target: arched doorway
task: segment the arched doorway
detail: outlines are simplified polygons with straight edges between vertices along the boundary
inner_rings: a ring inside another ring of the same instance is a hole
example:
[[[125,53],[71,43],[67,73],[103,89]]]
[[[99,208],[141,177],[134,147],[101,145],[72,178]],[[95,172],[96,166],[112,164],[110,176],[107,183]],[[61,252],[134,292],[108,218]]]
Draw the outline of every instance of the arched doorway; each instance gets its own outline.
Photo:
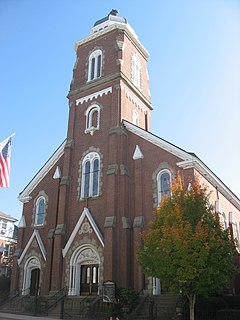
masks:
[[[26,295],[31,294],[29,295],[34,295],[38,294],[39,289],[40,275],[41,267],[39,259],[36,257],[30,257],[26,262],[24,266],[23,286],[22,287],[22,295]]]
[[[40,269],[38,268],[36,268],[31,270],[30,283],[30,289],[29,287],[30,291],[30,296],[34,296],[38,294],[39,284],[40,273]]]
[[[97,295],[99,291],[99,285],[100,263],[100,258],[98,253],[95,248],[89,245],[85,245],[76,249],[72,255],[70,259],[70,263],[69,286],[69,295]]]

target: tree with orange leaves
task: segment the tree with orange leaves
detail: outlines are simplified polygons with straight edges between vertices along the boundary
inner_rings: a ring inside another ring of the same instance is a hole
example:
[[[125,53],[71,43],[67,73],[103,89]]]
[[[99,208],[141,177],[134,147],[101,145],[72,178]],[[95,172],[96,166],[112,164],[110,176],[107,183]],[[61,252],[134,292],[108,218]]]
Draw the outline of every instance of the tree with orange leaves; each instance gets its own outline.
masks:
[[[177,293],[181,292],[187,297],[189,302],[190,320],[194,320],[194,308],[197,294],[208,294],[216,292],[226,287],[230,280],[234,271],[234,264],[235,246],[230,237],[229,230],[223,230],[219,222],[209,201],[209,196],[206,189],[201,187],[197,181],[192,182],[190,190],[184,190],[182,178],[178,176],[172,188],[171,196],[165,196],[160,203],[160,207],[156,209],[154,221],[150,224],[149,229],[143,233],[144,246],[138,250],[138,259],[146,274],[155,277],[160,278],[162,283],[169,288],[170,291]]]

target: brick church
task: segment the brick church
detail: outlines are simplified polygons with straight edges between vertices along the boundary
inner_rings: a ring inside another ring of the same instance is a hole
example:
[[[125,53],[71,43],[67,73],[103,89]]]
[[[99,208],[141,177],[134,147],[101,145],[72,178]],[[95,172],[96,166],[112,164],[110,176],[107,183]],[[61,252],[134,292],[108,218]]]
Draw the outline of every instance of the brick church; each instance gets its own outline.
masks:
[[[152,109],[147,65],[149,54],[125,18],[119,16],[116,10],[112,10],[106,17],[96,22],[89,35],[75,44],[76,60],[73,71],[73,76],[68,95],[69,105],[68,129],[66,139],[33,178],[20,194],[19,199],[23,204],[23,210],[19,225],[18,249],[15,253],[15,263],[12,276],[11,289],[12,293],[19,292],[23,295],[48,294],[67,287],[69,296],[90,295],[101,295],[104,281],[113,281],[117,287],[131,287],[138,291],[145,289],[154,294],[161,294],[161,281],[143,274],[136,258],[137,249],[141,242],[141,233],[151,220],[153,211],[158,205],[164,195],[170,193],[171,184],[177,172],[181,172],[186,186],[195,176],[212,191],[211,200],[224,228],[230,227],[234,238],[239,242],[240,200],[194,153],[190,153],[150,132]]]

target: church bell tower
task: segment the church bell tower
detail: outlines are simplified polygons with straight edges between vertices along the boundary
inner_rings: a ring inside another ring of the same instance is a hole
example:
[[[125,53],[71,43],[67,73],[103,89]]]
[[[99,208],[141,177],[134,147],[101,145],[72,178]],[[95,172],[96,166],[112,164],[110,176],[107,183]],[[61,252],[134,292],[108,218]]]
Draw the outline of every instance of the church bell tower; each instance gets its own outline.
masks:
[[[128,146],[128,134],[123,123],[123,119],[147,131],[150,126],[150,120],[151,106],[147,65],[148,53],[125,18],[119,16],[117,10],[112,10],[107,16],[95,23],[91,30],[90,35],[77,42],[75,46],[76,60],[73,71],[73,77],[68,95],[69,103],[69,116],[67,137],[64,154],[63,175],[61,182],[59,204],[58,225],[68,225],[67,230],[58,246],[62,248],[75,226],[80,213],[87,210],[98,228],[104,242],[102,263],[99,268],[99,282],[113,280],[120,286],[125,286],[133,285],[131,273],[123,270],[132,270],[133,254],[130,249],[132,239],[131,232],[130,181]],[[60,261],[60,257],[55,256],[54,261]]]

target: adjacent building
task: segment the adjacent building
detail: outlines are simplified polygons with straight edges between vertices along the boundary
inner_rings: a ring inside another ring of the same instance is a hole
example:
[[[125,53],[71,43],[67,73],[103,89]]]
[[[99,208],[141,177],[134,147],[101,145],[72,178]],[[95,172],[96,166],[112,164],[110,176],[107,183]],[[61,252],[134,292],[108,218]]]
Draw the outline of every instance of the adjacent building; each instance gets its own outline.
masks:
[[[16,225],[17,219],[16,219],[11,216],[0,211],[0,276],[10,276],[12,264],[13,254],[16,248],[17,240],[18,229]]]

